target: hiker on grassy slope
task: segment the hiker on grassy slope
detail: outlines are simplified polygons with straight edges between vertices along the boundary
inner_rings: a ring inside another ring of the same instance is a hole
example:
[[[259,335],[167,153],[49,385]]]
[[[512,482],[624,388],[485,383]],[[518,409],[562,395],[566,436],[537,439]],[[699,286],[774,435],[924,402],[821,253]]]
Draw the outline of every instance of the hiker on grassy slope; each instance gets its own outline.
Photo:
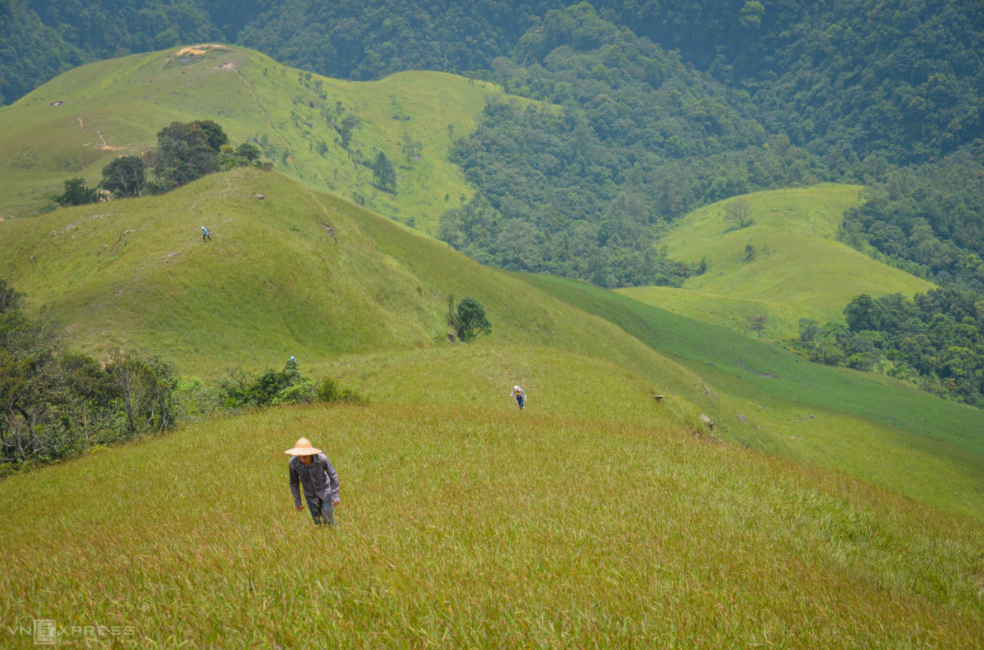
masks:
[[[511,395],[515,398],[520,409],[524,410],[527,399],[524,390],[518,385],[513,388]]]
[[[313,447],[309,440],[303,437],[298,440],[293,448],[284,452],[292,457],[289,462],[290,488],[297,512],[303,510],[299,486],[303,486],[304,497],[316,525],[335,526],[333,514],[334,507],[340,503],[338,495],[339,483],[336,471],[322,451]]]
[[[211,241],[210,231],[204,226],[202,226],[201,229],[203,233],[203,242],[210,241]]]

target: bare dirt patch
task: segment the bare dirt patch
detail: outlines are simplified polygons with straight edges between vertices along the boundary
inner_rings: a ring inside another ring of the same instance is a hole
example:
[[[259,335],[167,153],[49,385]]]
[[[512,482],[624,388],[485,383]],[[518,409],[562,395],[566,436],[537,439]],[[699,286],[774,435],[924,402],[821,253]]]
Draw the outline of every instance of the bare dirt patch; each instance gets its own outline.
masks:
[[[228,48],[224,46],[215,44],[203,44],[199,45],[186,47],[176,52],[175,57],[182,57],[201,56],[206,54],[211,51],[228,51]]]

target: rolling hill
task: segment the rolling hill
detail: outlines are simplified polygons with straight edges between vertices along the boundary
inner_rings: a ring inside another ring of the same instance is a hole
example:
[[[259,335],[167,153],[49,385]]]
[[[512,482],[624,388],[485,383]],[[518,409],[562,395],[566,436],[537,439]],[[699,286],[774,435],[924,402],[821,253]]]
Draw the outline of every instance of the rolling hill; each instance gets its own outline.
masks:
[[[873,480],[909,496],[972,515],[984,504],[984,411],[936,398],[909,385],[882,376],[812,364],[786,351],[716,325],[699,322],[584,283],[546,276],[518,275],[533,286],[584,311],[605,318],[660,353],[694,370],[712,389],[704,388],[712,401],[719,397],[729,405],[729,435],[746,446]],[[706,406],[718,422],[726,419],[712,406]]]
[[[706,258],[710,265],[708,273],[688,279],[682,289],[663,287],[620,288],[621,294],[670,311],[745,332],[749,318],[766,315],[769,319],[765,335],[774,338],[796,335],[799,318],[812,318],[822,323],[843,319],[842,308],[861,292],[876,296],[898,292],[909,296],[933,288],[932,284],[870,258],[835,239],[845,211],[859,203],[861,188],[856,185],[823,185],[807,188],[762,192],[740,197],[748,203],[754,223],[742,229],[725,219],[725,210],[736,198],[700,208],[675,224],[659,243],[666,246],[668,257],[695,264]],[[747,245],[755,247],[754,261],[745,261]]]
[[[984,542],[984,412],[940,400],[884,378],[812,365],[756,340],[583,283],[490,270],[391,218],[417,216],[420,228],[432,227],[442,189],[464,188],[436,140],[448,137],[440,92],[479,108],[486,90],[449,75],[401,75],[371,84],[331,82],[288,70],[248,51],[229,48],[188,56],[141,55],[82,67],[0,112],[3,198],[25,215],[67,174],[94,175],[113,155],[150,145],[159,122],[206,117],[220,121],[236,142],[255,137],[278,149],[276,172],[249,168],[211,175],[165,195],[83,206],[0,222],[0,270],[26,297],[29,313],[59,322],[72,345],[103,359],[110,346],[168,355],[184,373],[215,380],[230,369],[277,367],[296,354],[306,375],[328,373],[371,397],[369,405],[283,407],[212,418],[0,482],[0,536],[8,569],[0,573],[1,646],[31,647],[30,622],[41,616],[69,630],[102,624],[133,645],[262,648],[395,645],[701,647],[977,647],[984,631],[982,546]],[[740,237],[759,234],[772,251],[751,270],[726,258],[743,240],[711,228],[718,281],[759,301],[803,260],[818,278],[837,207],[857,188],[821,188],[842,202],[803,214],[812,190],[789,194]],[[322,158],[315,146],[331,127],[313,122],[323,90],[365,120],[350,151],[387,147],[396,159],[403,130],[427,122],[424,154],[400,180],[415,191],[372,196],[365,170],[335,143]],[[342,478],[338,531],[317,530],[291,506],[282,450],[303,434],[328,451]],[[481,300],[493,325],[492,335],[467,345],[447,343],[447,294]],[[844,276],[828,275],[814,300],[805,274],[782,297],[803,310],[834,302]],[[515,382],[530,393],[530,408],[520,413],[507,395]],[[880,285],[907,279],[849,260]],[[212,242],[201,241],[201,224],[213,230]]]
[[[245,169],[210,176],[165,195],[82,206],[0,224],[0,268],[8,269],[8,279],[26,295],[31,310],[49,315],[65,324],[71,337],[85,350],[98,356],[113,346],[165,352],[189,371],[214,376],[235,365],[256,369],[293,355],[319,361],[338,356],[429,347],[446,338],[446,297],[472,295],[484,303],[494,323],[496,343],[547,346],[600,357],[636,368],[654,368],[659,363],[637,358],[643,345],[599,319],[592,326],[573,316],[576,312],[558,300],[529,300],[525,283],[481,266],[437,242],[326,193],[310,191],[284,174]],[[213,242],[204,243],[197,228],[204,223],[213,231]]]
[[[278,169],[297,178],[308,188],[327,190],[402,222],[410,221],[427,233],[436,230],[439,213],[472,194],[458,168],[447,160],[453,137],[473,130],[488,96],[505,96],[493,85],[439,72],[404,72],[376,82],[358,83],[320,77],[281,65],[266,56],[239,47],[204,45],[113,59],[76,68],[41,86],[11,106],[0,108],[0,217],[32,215],[49,203],[51,196],[60,193],[62,180],[81,175],[93,184],[99,180],[102,167],[118,155],[137,155],[156,144],[156,133],[171,122],[210,118],[220,123],[235,144],[249,140],[259,143]],[[399,177],[396,196],[373,188],[371,171],[357,161],[371,160],[381,149],[394,161]],[[349,114],[360,119],[347,150],[342,148],[336,126]],[[400,143],[405,138],[424,144],[417,160],[405,158]],[[531,101],[513,98],[523,106]]]

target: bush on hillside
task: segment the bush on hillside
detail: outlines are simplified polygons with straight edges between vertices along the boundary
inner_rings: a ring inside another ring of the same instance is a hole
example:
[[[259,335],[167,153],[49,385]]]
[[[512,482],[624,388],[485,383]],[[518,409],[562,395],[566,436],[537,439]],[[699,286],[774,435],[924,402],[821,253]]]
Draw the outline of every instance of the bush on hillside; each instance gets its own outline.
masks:
[[[375,160],[371,166],[373,173],[374,183],[382,190],[395,194],[396,192],[396,183],[397,179],[395,169],[392,163],[385,153],[379,152]]]
[[[317,383],[302,376],[298,368],[296,360],[291,359],[282,371],[268,369],[253,379],[241,371],[234,372],[221,383],[219,390],[221,405],[227,408],[272,406],[291,404],[346,401],[351,402],[366,401],[354,391],[340,387],[334,379],[325,377]]]
[[[159,357],[148,357],[115,350],[105,364],[65,348],[53,327],[45,321],[31,319],[20,308],[14,291],[0,279],[0,465],[17,467],[69,457],[93,445],[127,440],[139,434],[160,432],[175,426],[178,416],[174,398],[177,381],[174,366]]]
[[[99,193],[98,189],[88,187],[85,180],[81,178],[74,178],[64,181],[64,193],[56,197],[55,200],[60,206],[67,207],[94,203],[99,200]]]
[[[363,403],[369,400],[355,391],[350,389],[341,387],[335,379],[329,376],[324,376],[317,384],[316,389],[316,393],[318,401],[329,403],[341,402],[358,403]]]
[[[123,156],[113,161],[102,170],[103,179],[100,186],[113,193],[116,197],[123,198],[140,196],[147,184],[145,170],[145,165],[142,159],[134,156]]]
[[[448,307],[447,322],[454,330],[459,340],[463,342],[468,342],[474,339],[480,334],[490,335],[493,327],[486,317],[485,309],[483,305],[472,297],[465,297],[455,306],[453,295],[448,295]]]
[[[158,148],[150,154],[155,178],[151,188],[158,193],[170,191],[211,173],[250,165],[265,169],[271,168],[272,164],[260,161],[261,151],[255,144],[245,143],[234,149],[220,125],[210,120],[201,120],[188,123],[175,122],[158,132]]]
[[[814,321],[802,318],[798,338],[784,341],[785,347],[815,362],[867,371],[878,369],[891,376],[916,382],[932,392],[974,406],[984,406],[984,295],[946,287],[915,295],[912,301],[899,294],[874,298],[865,294],[857,296],[844,309],[846,324],[831,322],[821,327]]]

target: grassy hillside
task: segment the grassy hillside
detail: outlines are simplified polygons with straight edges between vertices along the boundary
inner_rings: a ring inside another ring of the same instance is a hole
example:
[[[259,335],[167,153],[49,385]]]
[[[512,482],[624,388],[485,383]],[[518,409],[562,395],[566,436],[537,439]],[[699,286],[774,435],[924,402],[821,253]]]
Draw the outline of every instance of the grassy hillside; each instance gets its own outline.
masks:
[[[724,327],[698,322],[589,285],[547,276],[520,275],[531,285],[590,313],[606,318],[659,352],[691,368],[707,383],[710,400],[729,405],[725,415],[712,404],[707,412],[717,420],[731,424],[727,435],[744,445],[873,480],[909,496],[976,516],[984,504],[984,412],[937,398],[885,377],[811,364],[783,350],[740,335]],[[746,419],[736,422],[736,412]]]
[[[688,427],[699,410],[712,415],[724,437],[768,452],[837,469],[881,483],[910,496],[962,512],[984,512],[982,489],[984,413],[934,399],[905,386],[809,365],[746,337],[652,308],[619,295],[560,280],[536,280],[555,300],[516,277],[481,266],[439,243],[333,196],[308,190],[283,174],[246,169],[208,177],[167,195],[74,208],[1,224],[0,268],[9,269],[9,280],[28,295],[28,308],[63,323],[77,346],[102,359],[112,345],[164,354],[176,360],[182,372],[214,378],[233,368],[279,367],[294,354],[311,373],[329,372],[378,400],[402,404],[512,408],[505,392],[516,382],[529,388],[532,401],[552,412],[578,416],[594,408],[617,420],[637,412],[622,403],[641,399],[649,408],[631,419],[654,417],[651,392],[667,395],[662,407]],[[486,306],[494,334],[468,347],[446,345],[446,294],[475,296]],[[212,243],[203,243],[197,227],[205,223],[214,233]],[[550,374],[567,379],[546,389],[539,378]],[[876,424],[902,420],[905,431]],[[601,307],[583,302],[585,295],[600,301]],[[780,380],[755,375],[779,374]]]
[[[764,315],[770,317],[766,335],[774,338],[795,335],[799,318],[812,318],[822,322],[843,319],[842,309],[854,296],[865,292],[875,296],[898,292],[909,296],[932,288],[932,284],[871,259],[835,239],[845,211],[858,203],[860,188],[852,185],[821,185],[816,187],[762,192],[741,197],[749,203],[754,224],[743,229],[725,219],[725,209],[735,198],[698,209],[675,225],[663,240],[670,258],[696,264],[705,257],[710,264],[710,272],[687,281],[682,289],[659,287],[626,288],[618,291],[632,298],[686,316],[744,331],[749,317]],[[747,245],[755,246],[755,261],[745,261]]]
[[[252,138],[260,142],[279,170],[295,176],[310,188],[325,189],[352,200],[356,199],[377,212],[433,232],[441,211],[459,203],[461,195],[472,195],[457,167],[446,160],[453,138],[464,136],[474,128],[487,96],[501,93],[494,85],[436,72],[404,72],[376,82],[358,83],[307,75],[250,50],[225,45],[215,49],[169,50],[100,62],[74,69],[38,88],[13,105],[0,109],[0,217],[29,215],[47,203],[49,196],[60,192],[62,179],[79,175],[97,183],[102,167],[118,154],[138,154],[156,143],[156,132],[174,120],[212,119],[221,123],[235,144]],[[372,188],[372,171],[353,160],[373,158],[382,149],[397,165],[398,191],[396,196]],[[324,114],[339,122],[338,104],[362,120],[347,151],[340,147],[338,134]],[[407,162],[399,144],[405,135],[424,144],[419,160]],[[317,151],[321,142],[327,147],[322,155]]]
[[[8,567],[0,576],[0,613],[8,625],[25,625],[40,615],[66,625],[117,625],[141,646],[296,648],[338,646],[510,646],[730,647],[766,644],[792,648],[976,648],[984,631],[980,554],[984,527],[915,505],[868,486],[732,448],[704,443],[666,428],[465,407],[451,409],[373,405],[369,407],[276,409],[242,418],[217,420],[161,438],[0,483],[0,537]],[[338,531],[317,530],[291,506],[283,450],[304,434],[327,450],[340,475],[342,505],[337,509]],[[33,647],[31,636],[5,636],[4,647]],[[212,469],[232,462],[237,479],[228,482]]]
[[[283,174],[246,169],[210,176],[167,195],[84,206],[0,224],[0,266],[14,286],[27,294],[30,309],[59,319],[82,348],[98,356],[114,345],[168,353],[187,371],[216,374],[234,365],[280,365],[291,353],[310,364],[340,355],[430,347],[446,338],[446,295],[473,296],[485,304],[494,327],[492,343],[548,346],[608,359],[656,376],[652,368],[676,366],[638,355],[645,347],[601,319],[582,319],[571,307],[543,296],[531,300],[526,284],[506,274],[487,269],[436,242],[328,194],[309,191]],[[198,227],[204,224],[213,231],[213,242],[203,244]]]

